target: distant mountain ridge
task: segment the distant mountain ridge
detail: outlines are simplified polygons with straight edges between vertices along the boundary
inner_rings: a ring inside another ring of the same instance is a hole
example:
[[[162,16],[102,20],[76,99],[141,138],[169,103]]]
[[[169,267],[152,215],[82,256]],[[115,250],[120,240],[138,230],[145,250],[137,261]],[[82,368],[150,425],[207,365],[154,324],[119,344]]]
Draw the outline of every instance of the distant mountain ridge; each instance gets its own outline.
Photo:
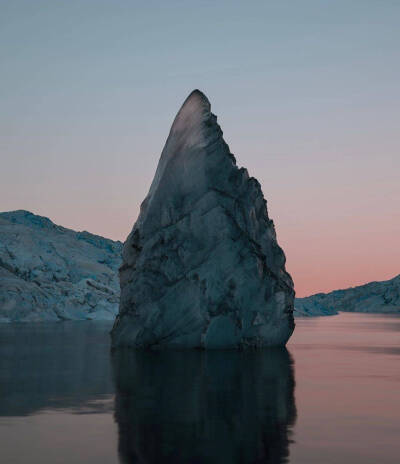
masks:
[[[326,294],[320,293],[304,298],[297,298],[295,301],[295,316],[314,316],[333,315],[340,311],[349,312],[378,313],[400,313],[400,275],[389,280],[377,282],[371,282],[363,285],[341,290],[336,290]]]
[[[50,219],[22,210],[0,213],[0,322],[25,321],[47,321],[91,319],[113,319],[118,310],[119,294],[118,267],[121,261],[122,243],[86,232],[76,232],[53,223]]]

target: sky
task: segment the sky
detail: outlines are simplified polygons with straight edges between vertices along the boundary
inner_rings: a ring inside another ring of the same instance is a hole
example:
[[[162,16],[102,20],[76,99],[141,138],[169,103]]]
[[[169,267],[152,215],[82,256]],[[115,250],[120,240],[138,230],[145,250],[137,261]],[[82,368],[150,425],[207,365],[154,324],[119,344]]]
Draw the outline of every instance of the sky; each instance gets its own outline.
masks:
[[[399,132],[400,110],[400,3],[396,0],[211,1],[57,0],[0,0],[0,211],[23,209],[45,216],[64,226],[124,241],[133,226],[152,179],[173,118],[187,95],[197,87],[208,96],[232,152],[239,163],[260,181],[282,246],[298,297],[390,278],[400,273],[400,145]]]

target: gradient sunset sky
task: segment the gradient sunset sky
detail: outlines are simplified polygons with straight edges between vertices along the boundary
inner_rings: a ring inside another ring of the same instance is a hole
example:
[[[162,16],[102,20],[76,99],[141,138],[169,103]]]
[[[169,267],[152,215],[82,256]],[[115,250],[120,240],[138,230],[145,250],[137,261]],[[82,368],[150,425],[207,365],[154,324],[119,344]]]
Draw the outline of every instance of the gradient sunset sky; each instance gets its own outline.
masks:
[[[400,273],[400,144],[399,133],[400,111],[400,2],[387,0],[215,1],[25,0],[0,0],[0,63],[1,69],[0,154],[0,210],[25,209],[50,218],[63,226],[124,240],[136,219],[141,201],[146,195],[173,118],[186,96],[196,87],[208,95],[228,143],[240,166],[245,166],[260,182],[277,229],[278,240],[286,253],[288,271],[292,274],[298,296],[387,279]]]

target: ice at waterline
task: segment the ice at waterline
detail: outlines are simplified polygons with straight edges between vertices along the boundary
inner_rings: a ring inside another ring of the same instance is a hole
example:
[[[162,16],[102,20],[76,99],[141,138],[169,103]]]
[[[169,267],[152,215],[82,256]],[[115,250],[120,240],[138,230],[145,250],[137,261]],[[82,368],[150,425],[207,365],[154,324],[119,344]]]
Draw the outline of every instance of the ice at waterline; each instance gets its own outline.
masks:
[[[123,263],[120,269],[121,298],[119,312],[111,334],[113,347],[160,348],[198,348],[211,349],[280,346],[286,344],[294,329],[293,309],[294,303],[293,281],[285,269],[285,254],[277,243],[274,225],[268,215],[266,202],[257,179],[249,176],[246,169],[237,167],[235,157],[231,154],[206,96],[196,89],[189,95],[174,120],[147,197],[143,201],[139,216],[123,247]]]

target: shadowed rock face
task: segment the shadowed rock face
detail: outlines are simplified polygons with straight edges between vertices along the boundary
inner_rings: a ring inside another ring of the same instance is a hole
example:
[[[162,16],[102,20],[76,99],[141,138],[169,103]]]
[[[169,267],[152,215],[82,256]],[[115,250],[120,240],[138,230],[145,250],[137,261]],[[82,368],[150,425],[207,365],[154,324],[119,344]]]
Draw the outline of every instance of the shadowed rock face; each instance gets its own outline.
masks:
[[[116,394],[115,401],[115,416],[119,431],[119,452],[122,463],[230,463],[268,463],[275,464],[287,462],[289,452],[290,430],[295,421],[294,376],[291,357],[285,347],[257,351],[150,351],[118,350],[114,352],[112,362],[114,373]]]
[[[224,140],[216,116],[211,113],[209,100],[197,89],[187,98],[175,119],[161,157],[149,192],[142,204],[139,217],[123,247],[123,264],[120,269],[121,298],[120,311],[112,332],[113,346],[193,348],[230,348],[250,346],[284,346],[294,329],[293,312],[294,289],[292,279],[285,269],[285,255],[276,240],[274,225],[268,216],[266,203],[257,180],[249,176],[246,169],[237,167],[235,159]]]

